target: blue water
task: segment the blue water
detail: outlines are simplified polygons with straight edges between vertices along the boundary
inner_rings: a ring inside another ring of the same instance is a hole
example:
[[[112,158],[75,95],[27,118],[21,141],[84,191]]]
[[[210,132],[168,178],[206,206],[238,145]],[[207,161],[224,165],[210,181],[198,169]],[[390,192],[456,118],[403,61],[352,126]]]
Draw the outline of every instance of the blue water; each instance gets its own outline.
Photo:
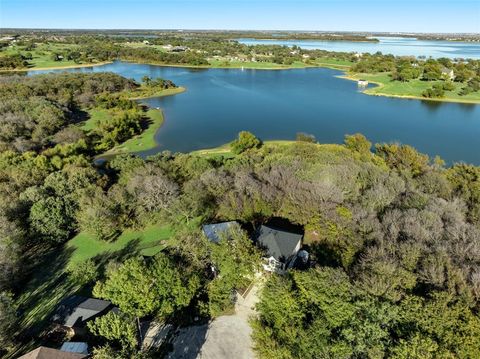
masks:
[[[369,42],[333,41],[303,40],[267,40],[245,39],[239,39],[239,42],[249,45],[267,44],[274,45],[282,45],[291,46],[296,45],[307,50],[319,49],[330,51],[346,52],[375,53],[379,51],[385,54],[392,54],[398,56],[421,56],[437,58],[443,57],[452,58],[467,58],[480,59],[480,43],[445,41],[435,41],[419,40],[411,38],[389,37],[376,37],[381,41],[377,43]]]
[[[186,93],[173,96],[144,100],[149,106],[163,108],[167,120],[155,136],[159,147],[144,154],[152,154],[161,150],[187,151],[218,146],[230,141],[242,130],[249,130],[264,140],[275,139],[294,139],[297,132],[313,134],[321,143],[342,143],[345,134],[361,132],[374,142],[399,142],[412,145],[420,151],[432,156],[439,155],[448,162],[463,161],[480,165],[480,106],[476,105],[431,102],[364,95],[358,88],[355,82],[337,78],[341,73],[335,70],[316,68],[278,71],[259,70],[205,69],[199,70],[116,62],[104,66],[76,69],[70,71],[90,72],[111,71],[126,77],[139,80],[146,75],[154,78],[159,77],[173,80],[176,84],[187,87]]]

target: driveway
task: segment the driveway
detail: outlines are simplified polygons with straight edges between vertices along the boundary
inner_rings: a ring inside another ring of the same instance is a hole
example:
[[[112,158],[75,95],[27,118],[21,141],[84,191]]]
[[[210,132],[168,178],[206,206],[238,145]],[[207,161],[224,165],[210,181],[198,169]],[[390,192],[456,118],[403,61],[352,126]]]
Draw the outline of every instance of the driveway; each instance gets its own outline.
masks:
[[[257,292],[261,286],[261,281],[257,281],[245,298],[237,294],[237,302],[235,308],[235,314],[230,316],[222,316],[217,318],[205,325],[193,326],[181,329],[174,340],[173,347],[173,351],[167,357],[171,359],[250,359],[255,357],[252,347],[251,333],[251,329],[248,323],[248,317],[255,315],[254,306],[258,300]]]

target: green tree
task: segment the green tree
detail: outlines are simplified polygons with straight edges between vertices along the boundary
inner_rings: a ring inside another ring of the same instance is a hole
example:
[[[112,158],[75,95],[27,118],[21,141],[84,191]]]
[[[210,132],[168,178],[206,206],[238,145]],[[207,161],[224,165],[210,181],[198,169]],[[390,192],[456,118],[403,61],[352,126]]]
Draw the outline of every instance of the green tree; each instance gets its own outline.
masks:
[[[72,214],[67,208],[63,199],[59,197],[50,197],[44,198],[33,204],[30,210],[30,222],[33,229],[44,238],[47,240],[57,242],[62,242],[68,239],[74,228],[75,222]]]
[[[98,282],[93,291],[94,295],[111,301],[118,306],[122,312],[135,317],[141,317],[151,314],[155,314],[162,317],[167,316],[188,305],[199,287],[198,277],[193,274],[189,275],[176,266],[170,258],[163,254],[158,254],[149,265],[141,258],[133,258],[129,259],[119,266],[112,266],[108,269],[105,282]]]
[[[368,141],[364,135],[358,133],[356,134],[350,135],[346,135],[345,138],[344,142],[346,147],[351,150],[357,152],[361,154],[366,154],[370,153],[371,148],[372,144],[370,141]]]
[[[105,315],[95,319],[95,321],[87,323],[89,331],[94,335],[103,337],[109,341],[120,346],[124,349],[132,349],[136,347],[138,343],[137,338],[137,328],[134,319],[121,313],[110,312]]]
[[[246,151],[247,150],[255,148],[259,148],[261,145],[261,141],[251,133],[246,131],[241,131],[239,134],[237,139],[231,143],[231,148],[233,153],[238,154],[239,154]]]

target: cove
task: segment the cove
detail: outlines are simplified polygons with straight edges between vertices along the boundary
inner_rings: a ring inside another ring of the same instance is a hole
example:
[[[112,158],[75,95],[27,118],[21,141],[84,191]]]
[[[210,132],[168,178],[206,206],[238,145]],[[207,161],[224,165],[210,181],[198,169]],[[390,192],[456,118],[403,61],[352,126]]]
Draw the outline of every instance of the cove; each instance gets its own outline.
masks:
[[[293,46],[295,45],[307,50],[319,49],[329,51],[352,52],[369,53],[373,54],[379,51],[385,54],[391,54],[397,56],[420,56],[437,58],[444,57],[453,59],[458,58],[467,58],[480,59],[480,43],[456,41],[436,40],[421,40],[414,38],[390,37],[375,37],[379,42],[330,41],[308,40],[290,40],[274,39],[270,40],[258,39],[238,39],[239,42],[248,45],[268,45]]]
[[[234,139],[239,131],[248,130],[264,140],[282,139],[292,140],[298,132],[313,134],[320,143],[342,143],[345,134],[362,133],[372,142],[398,142],[411,145],[420,151],[431,156],[439,155],[450,164],[459,161],[480,165],[480,106],[471,104],[444,103],[372,96],[363,94],[354,82],[338,78],[342,73],[335,70],[320,68],[281,70],[194,69],[136,64],[117,61],[103,66],[67,70],[81,72],[112,72],[140,81],[143,76],[158,77],[173,80],[177,85],[186,87],[187,91],[179,95],[143,100],[149,106],[162,108],[166,119],[164,124],[156,134],[157,148],[140,154],[150,155],[163,150],[186,152],[199,149],[219,146]],[[41,71],[31,71],[28,75],[35,75]]]

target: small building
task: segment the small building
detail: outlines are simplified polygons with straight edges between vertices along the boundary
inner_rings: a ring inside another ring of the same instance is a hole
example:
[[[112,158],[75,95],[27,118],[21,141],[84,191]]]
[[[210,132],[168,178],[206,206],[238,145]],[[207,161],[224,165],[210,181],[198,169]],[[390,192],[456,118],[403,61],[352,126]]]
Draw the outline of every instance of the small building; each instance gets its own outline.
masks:
[[[88,355],[88,344],[85,342],[65,342],[60,349],[60,350],[65,352],[81,354]]]
[[[364,87],[368,86],[369,82],[368,81],[363,79],[359,79],[358,82],[358,86]]]
[[[111,302],[99,299],[82,297],[80,296],[71,296],[62,302],[53,317],[53,321],[71,330],[73,335],[80,335],[84,333],[86,324],[89,321],[106,314],[114,308]]]
[[[148,40],[144,40],[143,43],[143,44],[148,45],[150,45],[150,42]]]
[[[87,355],[79,353],[73,353],[59,350],[41,346],[22,356],[17,359],[77,359],[86,358]]]
[[[264,258],[264,262],[263,266],[266,271],[272,272],[283,273],[295,259],[297,254],[301,248],[303,238],[303,234],[290,232],[273,226],[262,225],[259,229],[257,235],[257,242],[258,246],[265,250],[266,255]]]
[[[222,238],[227,235],[230,230],[234,227],[240,225],[235,221],[230,221],[228,222],[222,222],[220,223],[203,225],[202,228],[205,235],[210,241],[215,243],[219,243]]]
[[[442,74],[442,78],[446,79],[447,80],[452,80],[456,77],[455,76],[453,69],[449,69],[445,67],[443,67],[441,72]]]
[[[188,50],[189,49],[185,46],[174,46],[176,47],[172,47],[171,50],[173,52],[184,52]]]

